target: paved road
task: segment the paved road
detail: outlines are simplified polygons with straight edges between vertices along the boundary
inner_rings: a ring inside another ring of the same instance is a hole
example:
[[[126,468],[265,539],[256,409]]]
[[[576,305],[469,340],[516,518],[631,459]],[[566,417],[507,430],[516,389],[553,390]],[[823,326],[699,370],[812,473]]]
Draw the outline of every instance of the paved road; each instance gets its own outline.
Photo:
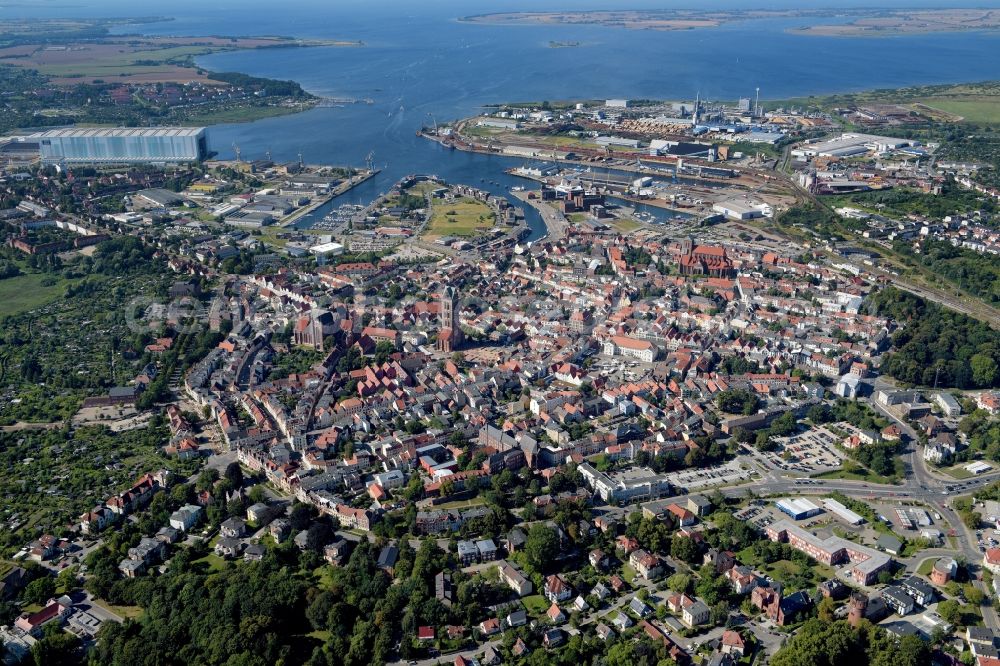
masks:
[[[565,236],[568,222],[564,214],[553,206],[538,199],[529,199],[527,191],[516,191],[510,193],[515,197],[526,204],[536,209],[541,216],[548,232],[548,240],[559,240]]]
[[[961,481],[938,476],[928,468],[915,443],[911,443],[912,450],[907,454],[907,476],[902,484],[894,486],[859,481],[812,479],[808,485],[797,485],[795,479],[784,477],[771,469],[760,482],[731,486],[720,491],[726,496],[738,497],[750,494],[766,495],[787,493],[804,494],[827,494],[834,490],[860,500],[884,499],[921,501],[937,512],[954,528],[956,548],[921,552],[920,558],[936,553],[963,556],[975,574],[983,555],[977,548],[977,539],[949,504],[949,499],[957,494],[970,494],[1000,479],[1000,471]],[[1000,632],[1000,619],[993,605],[981,607],[986,626]],[[975,580],[974,585],[983,591],[988,599],[993,599],[992,591],[980,580]],[[913,429],[903,423],[911,437],[915,436]]]
[[[414,664],[417,666],[434,666],[438,664],[444,665],[453,663],[455,658],[460,655],[464,658],[472,659],[483,652],[488,647],[499,648],[501,644],[501,639],[495,639],[478,645],[476,648],[450,653],[438,657],[419,660],[408,661],[403,659],[393,662],[389,662],[389,666],[404,666],[407,664]]]

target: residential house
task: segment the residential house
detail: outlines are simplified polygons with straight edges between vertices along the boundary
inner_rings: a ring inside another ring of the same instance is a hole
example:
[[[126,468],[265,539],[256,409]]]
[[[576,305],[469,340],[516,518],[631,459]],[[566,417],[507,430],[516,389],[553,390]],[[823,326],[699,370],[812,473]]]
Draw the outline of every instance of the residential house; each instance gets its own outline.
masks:
[[[479,552],[474,541],[468,540],[463,540],[456,543],[456,551],[458,559],[462,566],[469,566],[479,561]]]
[[[675,503],[673,503],[667,506],[667,510],[675,519],[678,525],[684,527],[692,525],[697,522],[697,517],[693,512]]]
[[[257,562],[262,561],[266,553],[266,548],[260,544],[253,543],[248,545],[245,550],[243,555],[246,562]]]
[[[989,548],[984,552],[983,561],[983,567],[985,568],[994,574],[1000,574],[1000,548]]]
[[[243,520],[233,517],[222,522],[220,526],[220,533],[222,537],[236,539],[246,537],[246,524]]]
[[[173,528],[185,532],[189,531],[198,521],[202,511],[202,507],[194,505],[188,504],[173,512],[169,519],[169,525]]]
[[[893,585],[885,588],[881,591],[881,595],[886,604],[898,615],[904,616],[912,612],[914,608],[914,601],[902,588]]]
[[[653,612],[651,608],[640,599],[637,597],[633,597],[629,603],[629,609],[641,619],[646,617]]]
[[[395,544],[390,544],[381,549],[377,562],[377,567],[388,573],[390,577],[394,577],[394,568],[399,556],[399,549]]]
[[[629,563],[636,571],[641,576],[646,580],[654,580],[663,574],[663,567],[662,562],[659,557],[642,549],[639,549],[632,552],[629,556]]]
[[[242,542],[235,538],[223,537],[217,541],[214,549],[216,554],[224,558],[231,558],[239,555],[244,545]]]
[[[344,562],[349,552],[349,544],[345,539],[339,538],[333,542],[324,546],[324,558],[330,565],[338,566]]]
[[[549,608],[546,614],[547,620],[553,624],[560,624],[566,620],[566,615],[555,602]]]
[[[914,599],[918,605],[926,607],[934,602],[936,598],[936,594],[934,588],[921,579],[915,576],[910,576],[901,581],[900,585],[905,592]]]
[[[695,599],[692,603],[683,606],[681,612],[681,620],[687,627],[692,628],[708,623],[710,618],[710,609],[703,601]]]
[[[609,561],[607,555],[600,549],[592,549],[589,554],[588,559],[592,567],[598,571],[602,570],[607,566]]]
[[[527,612],[523,609],[519,609],[510,613],[505,619],[506,626],[510,628],[514,628],[526,625],[528,622]]]
[[[521,597],[531,594],[532,590],[532,583],[518,570],[506,561],[500,561],[498,565],[500,580],[503,582]]]
[[[491,618],[483,621],[478,625],[478,629],[483,636],[490,636],[499,632],[501,628],[499,619],[495,618]]]
[[[724,631],[720,640],[720,651],[725,654],[733,656],[737,659],[741,659],[744,655],[746,648],[745,642],[739,632],[731,630]]]
[[[751,568],[744,565],[739,565],[731,568],[724,574],[729,581],[734,592],[739,595],[743,595],[748,593],[756,586],[758,579]]]
[[[591,589],[591,594],[598,600],[603,602],[605,600],[609,597],[611,593],[608,589],[603,582],[599,582]]]
[[[289,520],[284,518],[280,518],[271,522],[268,528],[269,533],[274,540],[278,543],[283,542],[291,533],[291,524]]]
[[[435,575],[435,598],[445,606],[450,608],[454,601],[454,590],[452,582],[451,574],[443,571]]]
[[[497,547],[491,539],[481,539],[476,542],[475,546],[477,550],[479,561],[486,562],[495,561],[497,558]]]
[[[634,625],[634,623],[629,616],[619,611],[611,622],[620,629],[618,631],[623,631]]]
[[[557,603],[569,599],[573,594],[572,587],[558,574],[547,576],[544,583],[544,595],[550,602]]]
[[[542,641],[544,646],[549,649],[561,646],[565,641],[565,634],[560,628],[551,628],[544,632]]]

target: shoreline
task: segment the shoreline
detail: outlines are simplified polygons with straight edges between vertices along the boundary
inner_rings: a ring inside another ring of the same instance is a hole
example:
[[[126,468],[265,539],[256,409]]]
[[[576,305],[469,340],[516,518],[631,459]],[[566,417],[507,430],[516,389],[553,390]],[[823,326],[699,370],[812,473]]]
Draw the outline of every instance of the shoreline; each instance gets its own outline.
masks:
[[[851,7],[842,9],[827,8],[773,9],[593,9],[572,13],[568,11],[498,11],[456,17],[456,22],[492,26],[529,26],[562,28],[577,27],[599,27],[641,31],[668,32],[704,29],[715,29],[734,23],[783,19],[812,21],[808,25],[784,28],[783,33],[811,37],[887,37],[974,32],[994,33],[1000,31],[1000,8],[982,8],[978,7],[880,8]],[[816,19],[845,19],[844,23],[815,23]],[[963,23],[963,20],[979,21],[981,25]],[[975,17],[969,13],[981,13]]]
[[[228,36],[221,34],[159,34],[145,29],[177,19],[168,15],[130,18],[81,19],[66,31],[46,28],[65,19],[12,19],[9,34],[0,48],[0,68],[12,94],[31,101],[33,90],[41,85],[61,91],[71,101],[55,108],[60,123],[43,123],[44,128],[85,126],[214,125],[245,123],[308,111],[332,101],[304,89],[298,82],[253,75],[243,71],[204,66],[203,57],[219,54],[294,48],[364,48],[364,40],[319,39],[280,35]],[[222,89],[249,85],[266,92],[263,96],[249,94],[212,96],[208,102],[192,104],[183,99],[151,104],[137,103],[123,107],[105,102],[82,106],[74,99],[85,86],[96,86],[102,90],[125,86],[133,96],[136,90],[152,84],[182,87],[195,84]],[[43,103],[28,101],[16,108],[0,134],[19,134],[31,129],[34,116],[47,108]],[[63,59],[46,55],[51,51],[84,53]]]

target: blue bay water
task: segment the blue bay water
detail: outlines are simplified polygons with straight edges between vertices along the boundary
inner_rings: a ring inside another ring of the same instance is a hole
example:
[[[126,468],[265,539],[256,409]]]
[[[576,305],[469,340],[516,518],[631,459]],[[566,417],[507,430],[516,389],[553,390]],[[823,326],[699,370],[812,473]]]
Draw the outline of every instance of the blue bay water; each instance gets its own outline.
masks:
[[[414,135],[420,126],[473,114],[484,104],[501,101],[630,98],[691,99],[699,91],[703,98],[728,99],[752,95],[758,86],[764,99],[911,85],[1000,79],[1000,33],[935,34],[873,38],[810,37],[786,33],[787,28],[808,23],[809,18],[728,23],[717,28],[675,32],[637,31],[596,26],[491,26],[458,22],[455,17],[498,11],[692,6],[681,2],[615,1],[541,2],[422,2],[385,1],[221,2],[107,0],[82,4],[24,3],[0,9],[0,17],[27,16],[171,16],[173,21],[125,27],[126,31],[153,34],[277,35],[364,41],[358,48],[275,49],[224,53],[199,58],[199,64],[214,71],[238,71],[271,78],[297,80],[308,92],[327,97],[372,99],[374,103],[316,109],[297,115],[211,128],[209,141],[221,157],[232,157],[237,144],[245,158],[259,158],[268,150],[275,160],[295,160],[300,153],[306,162],[361,165],[370,151],[382,174],[344,197],[348,201],[366,201],[406,173],[431,173],[500,193],[518,183],[502,171],[522,161],[450,151]],[[750,8],[748,3],[717,1],[698,5],[710,8]],[[933,2],[886,0],[880,6],[934,6]],[[578,48],[550,48],[551,40],[581,42]],[[798,7],[803,3],[765,2],[751,6]]]

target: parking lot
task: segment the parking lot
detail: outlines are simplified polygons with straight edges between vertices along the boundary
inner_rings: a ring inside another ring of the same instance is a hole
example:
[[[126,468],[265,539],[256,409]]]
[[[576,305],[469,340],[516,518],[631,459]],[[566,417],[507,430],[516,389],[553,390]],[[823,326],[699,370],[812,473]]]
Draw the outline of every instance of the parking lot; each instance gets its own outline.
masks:
[[[671,473],[667,477],[672,486],[690,492],[700,489],[720,485],[727,485],[749,480],[753,474],[752,470],[745,469],[735,460],[725,464],[703,469],[694,469]]]
[[[840,468],[845,457],[835,445],[842,439],[837,435],[823,426],[789,437],[778,437],[773,440],[778,446],[777,450],[764,455],[768,464],[775,468],[811,474]]]
[[[733,514],[735,518],[741,522],[745,522],[750,524],[758,530],[762,530],[775,521],[785,517],[774,510],[772,505],[763,500],[759,500],[738,511]]]

